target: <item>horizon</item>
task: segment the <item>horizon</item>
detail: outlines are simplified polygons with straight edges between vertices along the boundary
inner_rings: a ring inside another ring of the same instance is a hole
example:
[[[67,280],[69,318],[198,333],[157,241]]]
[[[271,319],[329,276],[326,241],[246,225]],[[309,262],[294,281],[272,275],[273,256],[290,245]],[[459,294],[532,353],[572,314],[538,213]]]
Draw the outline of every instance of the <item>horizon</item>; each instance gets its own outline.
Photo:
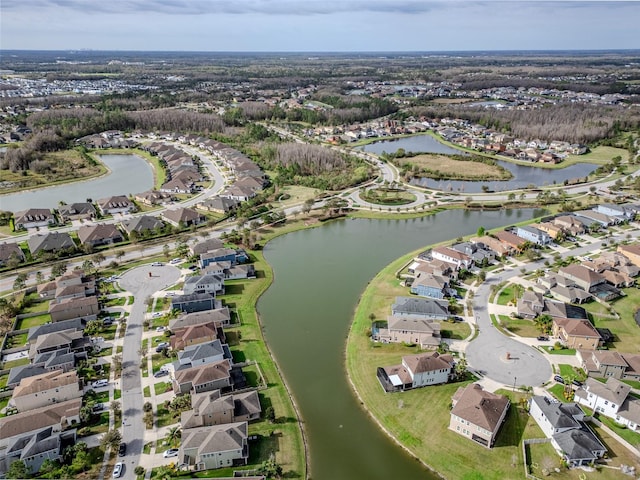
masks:
[[[637,21],[640,17],[640,2],[635,0],[601,1],[581,0],[547,1],[515,0],[343,0],[310,1],[282,0],[240,0],[233,2],[217,0],[117,0],[106,3],[83,0],[3,0],[0,4],[0,42],[5,50],[48,51],[98,51],[255,52],[302,53],[327,52],[445,52],[503,51],[506,44],[510,51],[634,50],[640,48],[640,37],[637,33]]]

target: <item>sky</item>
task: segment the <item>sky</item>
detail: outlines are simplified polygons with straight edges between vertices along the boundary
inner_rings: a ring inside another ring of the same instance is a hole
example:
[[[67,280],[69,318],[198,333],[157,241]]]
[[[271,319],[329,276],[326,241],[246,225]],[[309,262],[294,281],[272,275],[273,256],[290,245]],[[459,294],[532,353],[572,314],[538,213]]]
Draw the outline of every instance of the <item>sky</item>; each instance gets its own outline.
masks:
[[[640,1],[589,1],[571,0],[558,2],[515,0],[494,1],[439,0],[164,0],[0,0],[0,49],[59,50],[223,51],[334,52],[369,51],[561,50],[638,49],[640,45]]]

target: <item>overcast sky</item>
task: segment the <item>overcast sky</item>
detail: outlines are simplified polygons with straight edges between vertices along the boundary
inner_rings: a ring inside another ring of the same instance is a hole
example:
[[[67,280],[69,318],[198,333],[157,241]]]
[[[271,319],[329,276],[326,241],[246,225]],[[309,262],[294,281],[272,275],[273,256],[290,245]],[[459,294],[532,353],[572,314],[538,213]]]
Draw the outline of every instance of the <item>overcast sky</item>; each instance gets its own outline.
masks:
[[[421,0],[150,0],[0,0],[0,48],[5,49],[49,49],[228,51],[420,51],[477,50],[640,49],[640,1],[571,1],[556,2],[511,0],[503,1]]]

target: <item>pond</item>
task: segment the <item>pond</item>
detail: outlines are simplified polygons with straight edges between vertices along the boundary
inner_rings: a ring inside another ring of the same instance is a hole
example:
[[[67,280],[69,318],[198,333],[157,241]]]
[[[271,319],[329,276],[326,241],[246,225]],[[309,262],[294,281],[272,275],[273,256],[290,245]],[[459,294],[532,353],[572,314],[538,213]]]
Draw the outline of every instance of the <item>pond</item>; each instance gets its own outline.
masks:
[[[0,210],[16,212],[30,208],[44,208],[55,209],[62,200],[68,204],[76,202],[85,202],[88,197],[94,200],[115,195],[126,195],[140,193],[151,189],[154,184],[153,171],[151,166],[141,156],[132,154],[120,155],[109,154],[97,156],[110,170],[107,174],[98,178],[75,182],[49,187],[18,192],[4,195],[0,195]]]
[[[492,191],[500,191],[524,188],[531,185],[538,186],[545,186],[564,183],[564,181],[587,176],[596,169],[597,165],[586,163],[577,163],[561,169],[550,169],[518,164],[497,160],[496,163],[513,173],[512,179],[504,181],[473,181],[437,180],[421,177],[412,179],[411,183],[418,186],[446,191],[465,193],[478,193],[483,191],[483,185]],[[436,139],[428,135],[418,135],[392,140],[386,140],[359,147],[363,150],[378,154],[386,151],[392,153],[401,148],[408,152],[419,152],[441,154],[466,154],[466,153],[443,144]]]
[[[295,232],[272,240],[265,246],[265,258],[273,268],[275,281],[258,302],[258,308],[267,341],[299,406],[310,446],[311,476],[315,480],[386,480],[390,478],[406,480],[434,480],[435,476],[406,454],[377,428],[361,407],[347,381],[344,362],[345,341],[359,296],[376,273],[393,260],[408,252],[427,245],[475,232],[480,225],[488,229],[522,221],[544,214],[542,210],[525,209],[482,212],[459,210],[449,210],[435,215],[405,220],[380,220],[364,219],[335,221],[321,227]]]

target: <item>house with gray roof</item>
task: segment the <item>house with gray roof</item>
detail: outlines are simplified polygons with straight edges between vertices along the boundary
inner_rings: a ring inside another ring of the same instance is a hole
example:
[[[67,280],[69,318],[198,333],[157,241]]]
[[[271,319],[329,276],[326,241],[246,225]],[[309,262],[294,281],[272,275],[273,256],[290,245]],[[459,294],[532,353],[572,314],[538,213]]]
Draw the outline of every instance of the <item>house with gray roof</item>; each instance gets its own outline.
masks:
[[[24,253],[20,247],[15,243],[0,243],[0,266],[5,266],[12,259],[20,263],[25,261],[25,257]]]
[[[27,336],[27,342],[30,343],[40,335],[67,330],[82,330],[84,327],[84,321],[80,318],[73,318],[73,319],[49,323],[29,328]]]
[[[121,195],[99,199],[97,202],[99,209],[103,215],[107,215],[124,214],[132,212],[136,209],[135,205],[127,196]]]
[[[182,429],[182,434],[178,460],[197,469],[214,469],[239,465],[246,465],[249,457],[248,436],[248,426],[246,422],[234,423],[187,429]]]
[[[542,246],[550,244],[552,240],[549,234],[542,230],[535,227],[529,226],[517,226],[514,233],[519,237],[536,245]]]
[[[211,251],[220,249],[224,247],[223,242],[218,238],[211,237],[207,239],[192,246],[190,246],[190,250],[192,255],[200,255]]]
[[[178,295],[171,298],[171,309],[179,310],[186,313],[198,312],[208,310],[214,310],[222,307],[222,302],[215,299],[215,295],[208,293],[194,293],[186,295]]]
[[[14,213],[14,226],[15,230],[34,228],[39,227],[47,227],[57,224],[55,215],[48,209],[36,208],[30,208],[30,209],[19,211]]]
[[[177,208],[179,209],[167,210],[162,213],[162,217],[174,226],[184,226],[197,225],[206,222],[206,217],[193,209],[187,208]]]
[[[196,293],[207,293],[215,295],[224,294],[224,277],[220,275],[210,274],[205,274],[203,275],[190,276],[185,279],[183,289],[185,295]]]
[[[582,387],[575,392],[575,401],[590,408],[595,412],[613,419],[619,424],[624,425],[631,430],[636,431],[640,431],[640,399],[630,395],[631,387],[617,379],[610,376],[604,384],[590,377],[588,377],[583,387]]]
[[[227,358],[217,362],[203,364],[195,367],[176,370],[172,375],[172,382],[174,393],[177,394],[191,393],[192,394],[216,390],[219,389],[225,391],[229,390],[233,384],[231,373],[232,371],[231,363]]]
[[[58,212],[63,223],[65,223],[74,220],[88,220],[96,217],[97,212],[93,204],[88,202],[80,202],[78,203],[66,204],[58,206]]]
[[[225,214],[235,211],[240,203],[238,200],[232,198],[216,196],[207,199],[201,202],[197,205],[200,209],[218,213]]]
[[[164,227],[164,222],[155,217],[147,215],[140,216],[136,216],[130,219],[125,220],[120,223],[124,231],[129,235],[134,231],[143,236],[147,232],[156,232],[162,230]]]
[[[396,297],[395,302],[390,309],[393,316],[400,316],[409,315],[425,319],[434,320],[447,320],[450,316],[448,308],[449,305],[447,301],[430,298],[402,297]]]
[[[70,235],[65,232],[53,232],[42,235],[33,235],[26,240],[32,255],[35,256],[43,252],[59,252],[67,250],[72,251],[76,251],[76,246]]]
[[[213,322],[222,326],[229,326],[231,323],[231,314],[227,306],[216,309],[203,311],[184,314],[177,318],[169,321],[169,329],[173,331],[177,329],[195,325]]]
[[[372,340],[384,343],[396,343],[417,344],[423,349],[435,349],[441,344],[440,325],[438,321],[429,320],[419,316],[410,315],[394,316],[392,315],[387,318],[386,326],[378,326],[377,324],[372,327]]]
[[[192,395],[191,400],[192,409],[181,413],[181,425],[183,429],[246,421],[258,420],[262,411],[258,394],[256,390],[222,396],[219,390],[211,391]]]
[[[184,369],[217,362],[226,359],[233,363],[232,356],[227,344],[223,344],[218,338],[209,342],[196,344],[187,346],[182,351],[178,353],[178,359],[174,364],[174,370],[177,371]]]

